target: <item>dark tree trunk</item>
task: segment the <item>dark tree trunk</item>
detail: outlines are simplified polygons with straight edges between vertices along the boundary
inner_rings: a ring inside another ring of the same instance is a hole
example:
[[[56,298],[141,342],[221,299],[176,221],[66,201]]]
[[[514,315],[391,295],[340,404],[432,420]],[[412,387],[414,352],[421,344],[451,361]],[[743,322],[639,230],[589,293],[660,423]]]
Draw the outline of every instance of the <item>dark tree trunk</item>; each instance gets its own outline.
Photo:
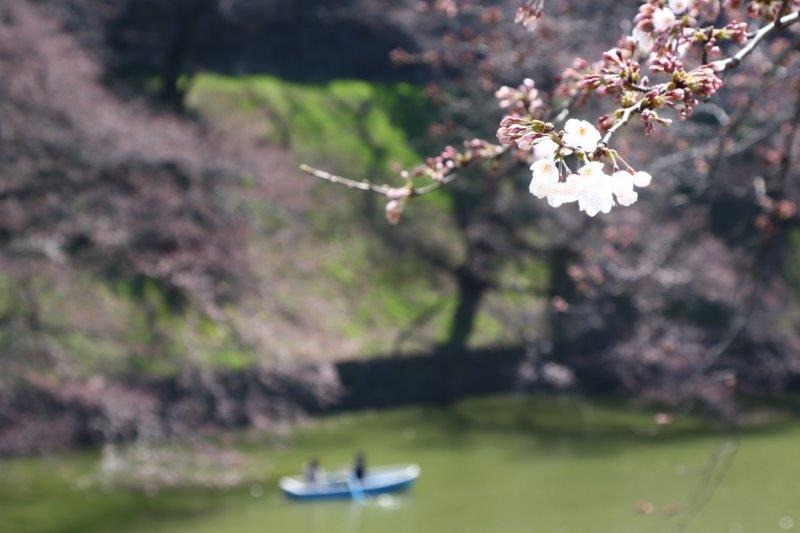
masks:
[[[565,328],[564,313],[554,304],[557,299],[561,299],[566,303],[573,302],[575,297],[574,285],[567,272],[570,262],[575,257],[570,248],[560,247],[552,251],[549,263],[550,270],[549,291],[550,306],[548,315],[550,324],[551,337],[557,350],[568,343],[569,335]]]
[[[466,269],[462,268],[457,272],[458,296],[458,302],[454,313],[445,347],[448,351],[457,352],[465,350],[467,343],[474,329],[475,323],[480,307],[481,302],[485,294],[487,285],[469,273]]]
[[[168,104],[178,109],[183,108],[184,89],[180,84],[180,77],[186,73],[187,63],[193,47],[195,34],[201,18],[206,15],[215,8],[215,0],[189,0],[188,4],[179,4],[178,7],[180,15],[177,19],[177,28],[168,49],[162,71],[162,78],[161,98]]]

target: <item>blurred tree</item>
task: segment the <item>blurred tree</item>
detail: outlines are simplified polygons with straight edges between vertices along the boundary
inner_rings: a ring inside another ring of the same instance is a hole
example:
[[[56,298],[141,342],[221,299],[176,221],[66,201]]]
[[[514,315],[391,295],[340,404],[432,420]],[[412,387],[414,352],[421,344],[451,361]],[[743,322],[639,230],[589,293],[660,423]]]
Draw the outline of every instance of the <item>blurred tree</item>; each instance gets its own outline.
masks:
[[[563,363],[576,372],[584,388],[607,389],[621,386],[637,395],[673,402],[695,399],[729,413],[731,391],[774,391],[797,375],[796,328],[781,310],[797,307],[790,295],[792,245],[798,197],[790,177],[794,172],[796,87],[800,70],[794,30],[786,30],[726,80],[726,90],[679,127],[657,133],[656,146],[632,135],[617,141],[634,162],[641,162],[658,177],[654,191],[646,193],[646,202],[589,223],[583,215],[564,209],[554,211],[524,193],[531,174],[502,166],[503,185],[494,185],[496,169],[469,172],[469,178],[447,183],[468,250],[464,264],[455,268],[461,301],[454,315],[451,346],[464,346],[486,292],[505,289],[501,265],[529,253],[547,262],[550,272],[548,324],[527,323],[524,327],[540,329],[534,353]],[[544,94],[554,91],[561,68],[572,64],[572,56],[596,57],[614,44],[607,35],[621,20],[632,19],[638,2],[617,3],[598,12],[595,2],[550,2],[532,37],[511,26],[519,1],[485,3],[445,0],[416,3],[415,28],[438,28],[432,32],[419,31],[422,53],[394,52],[394,59],[403,63],[421,61],[432,66],[437,78],[429,92],[441,104],[443,143],[489,135],[485,128],[493,122],[489,95],[502,83],[516,84],[529,75]],[[456,157],[446,151],[429,168]],[[590,102],[592,114],[599,114],[598,102]],[[573,114],[583,101],[570,101]]]
[[[246,227],[224,192],[236,180],[222,162],[217,146],[195,126],[182,119],[148,110],[141,101],[123,101],[109,92],[100,81],[102,73],[94,60],[37,5],[4,4],[0,32],[0,175],[0,253],[8,259],[38,256],[57,262],[78,262],[110,280],[150,279],[159,284],[177,309],[187,296],[210,308],[232,294],[245,272],[244,255],[237,243]]]

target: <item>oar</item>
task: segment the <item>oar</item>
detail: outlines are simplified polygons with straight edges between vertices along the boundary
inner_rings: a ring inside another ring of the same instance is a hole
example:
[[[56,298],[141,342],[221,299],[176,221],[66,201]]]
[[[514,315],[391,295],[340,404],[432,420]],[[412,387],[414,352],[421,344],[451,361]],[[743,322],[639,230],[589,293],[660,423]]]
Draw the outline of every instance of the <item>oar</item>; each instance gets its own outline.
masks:
[[[346,480],[348,488],[351,494],[352,499],[359,502],[363,500],[364,496],[363,488],[359,480],[353,474],[347,475]]]

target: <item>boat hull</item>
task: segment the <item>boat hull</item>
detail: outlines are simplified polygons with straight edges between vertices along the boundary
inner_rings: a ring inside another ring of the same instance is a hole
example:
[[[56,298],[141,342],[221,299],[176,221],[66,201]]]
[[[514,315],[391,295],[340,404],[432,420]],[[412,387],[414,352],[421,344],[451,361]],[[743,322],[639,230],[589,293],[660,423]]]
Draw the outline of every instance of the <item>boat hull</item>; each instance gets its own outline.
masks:
[[[312,500],[351,499],[355,497],[368,496],[403,492],[409,490],[419,476],[420,470],[417,465],[406,465],[402,467],[381,467],[368,471],[368,475],[358,483],[351,478],[348,482],[346,473],[334,474],[331,479],[314,483],[308,483],[299,478],[283,478],[280,483],[281,489],[286,496],[293,500]]]

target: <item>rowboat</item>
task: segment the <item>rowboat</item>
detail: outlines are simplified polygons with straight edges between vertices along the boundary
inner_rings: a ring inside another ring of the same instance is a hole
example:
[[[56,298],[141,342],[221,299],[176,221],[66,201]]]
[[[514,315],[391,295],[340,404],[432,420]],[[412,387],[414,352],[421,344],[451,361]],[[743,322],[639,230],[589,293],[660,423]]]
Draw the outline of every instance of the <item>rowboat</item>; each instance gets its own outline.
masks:
[[[312,482],[305,479],[301,476],[285,477],[281,478],[279,485],[281,489],[289,498],[302,500],[345,498],[360,499],[367,495],[377,495],[404,491],[409,489],[420,475],[420,467],[414,464],[373,467],[368,469],[365,476],[360,480],[355,477],[351,471],[345,471],[331,472]]]

